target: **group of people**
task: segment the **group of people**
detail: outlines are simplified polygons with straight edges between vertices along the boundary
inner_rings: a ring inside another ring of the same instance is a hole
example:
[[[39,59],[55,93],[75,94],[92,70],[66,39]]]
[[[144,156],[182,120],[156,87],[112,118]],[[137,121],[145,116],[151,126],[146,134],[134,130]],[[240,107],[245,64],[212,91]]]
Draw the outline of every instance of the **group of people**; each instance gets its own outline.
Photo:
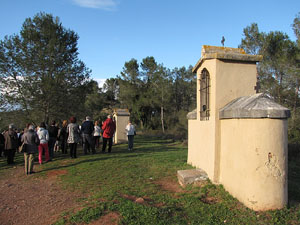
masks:
[[[107,144],[108,142],[108,153],[112,151],[113,138],[116,128],[115,122],[112,119],[111,115],[108,115],[106,120],[101,124],[97,121],[94,123],[88,115],[85,121],[79,126],[75,116],[71,117],[68,121],[64,120],[61,127],[58,126],[55,121],[52,121],[50,126],[48,126],[43,122],[37,127],[29,123],[21,134],[17,134],[14,124],[10,124],[7,131],[0,135],[0,157],[3,151],[7,159],[7,164],[13,164],[16,150],[19,149],[19,151],[24,153],[25,167],[25,174],[30,174],[34,173],[33,169],[34,161],[34,154],[38,153],[39,164],[43,164],[43,156],[45,156],[45,162],[49,162],[53,159],[55,150],[60,148],[63,154],[67,154],[67,150],[69,147],[71,158],[77,158],[77,147],[78,143],[82,143],[84,154],[88,154],[88,152],[96,153],[96,148],[100,148],[100,136],[103,140],[102,147],[102,153],[106,153]],[[135,134],[135,127],[129,122],[125,129],[128,136],[128,150],[133,150],[133,138]]]

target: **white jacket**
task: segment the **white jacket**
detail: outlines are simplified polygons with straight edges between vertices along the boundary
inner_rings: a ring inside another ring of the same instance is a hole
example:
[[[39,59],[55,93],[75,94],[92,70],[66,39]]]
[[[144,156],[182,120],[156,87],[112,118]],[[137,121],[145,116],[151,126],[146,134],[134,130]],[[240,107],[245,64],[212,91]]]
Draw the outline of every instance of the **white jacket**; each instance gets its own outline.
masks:
[[[133,125],[130,123],[126,126],[125,131],[126,129],[126,134],[129,135],[134,135],[135,131],[135,129],[134,125]]]
[[[100,126],[94,126],[94,135],[92,136],[100,136],[101,132],[101,130]]]
[[[39,130],[37,132],[38,136],[40,140],[40,144],[44,144],[48,143],[49,139],[49,135],[48,130],[47,130],[43,128],[39,128]]]

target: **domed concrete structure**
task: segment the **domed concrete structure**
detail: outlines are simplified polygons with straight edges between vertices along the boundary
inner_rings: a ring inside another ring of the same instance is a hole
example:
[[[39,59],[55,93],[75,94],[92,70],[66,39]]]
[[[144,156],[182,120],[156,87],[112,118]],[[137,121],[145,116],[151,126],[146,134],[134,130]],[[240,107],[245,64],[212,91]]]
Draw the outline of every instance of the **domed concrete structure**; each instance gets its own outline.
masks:
[[[283,208],[287,203],[287,119],[290,115],[290,111],[274,102],[270,97],[262,94],[256,94],[257,77],[256,62],[261,60],[263,56],[249,55],[240,49],[210,46],[203,46],[201,58],[193,69],[197,74],[197,110],[188,114],[188,163],[205,171],[212,182],[223,185],[231,194],[247,206],[255,210],[266,210]]]

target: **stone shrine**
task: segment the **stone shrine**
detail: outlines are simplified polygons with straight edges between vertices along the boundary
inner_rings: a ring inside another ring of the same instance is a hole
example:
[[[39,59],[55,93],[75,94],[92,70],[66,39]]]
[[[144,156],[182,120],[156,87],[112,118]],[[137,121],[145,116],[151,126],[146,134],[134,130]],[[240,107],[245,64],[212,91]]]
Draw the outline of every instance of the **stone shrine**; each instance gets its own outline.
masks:
[[[116,131],[113,140],[115,144],[117,144],[127,142],[127,136],[125,130],[125,128],[128,123],[130,118],[130,114],[128,110],[129,109],[115,109],[113,113],[113,119],[116,124]]]
[[[280,209],[287,205],[288,198],[287,193],[287,148],[288,144],[287,131],[287,119],[290,115],[289,109],[275,103],[270,96],[262,94],[256,94],[257,78],[256,63],[262,60],[262,56],[246,54],[243,49],[209,46],[203,46],[201,58],[193,68],[193,72],[197,73],[197,109],[188,114],[188,163],[205,171],[212,182],[218,184],[222,184],[227,191],[248,207],[254,210],[263,210]]]

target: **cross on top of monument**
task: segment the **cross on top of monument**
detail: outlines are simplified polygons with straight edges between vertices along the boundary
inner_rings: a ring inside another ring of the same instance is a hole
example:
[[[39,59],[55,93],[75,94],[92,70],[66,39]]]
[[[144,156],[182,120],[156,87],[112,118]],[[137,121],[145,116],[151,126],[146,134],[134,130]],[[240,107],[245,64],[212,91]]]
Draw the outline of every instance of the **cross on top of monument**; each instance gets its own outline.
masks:
[[[225,39],[223,35],[222,38],[221,43],[224,48]]]
[[[256,90],[256,93],[259,93],[260,87],[260,83],[258,80],[256,83],[256,86],[254,86],[254,90]]]
[[[256,86],[254,86],[254,90],[256,90],[256,93],[259,93],[260,89],[261,88],[259,78],[257,73],[257,79]]]

